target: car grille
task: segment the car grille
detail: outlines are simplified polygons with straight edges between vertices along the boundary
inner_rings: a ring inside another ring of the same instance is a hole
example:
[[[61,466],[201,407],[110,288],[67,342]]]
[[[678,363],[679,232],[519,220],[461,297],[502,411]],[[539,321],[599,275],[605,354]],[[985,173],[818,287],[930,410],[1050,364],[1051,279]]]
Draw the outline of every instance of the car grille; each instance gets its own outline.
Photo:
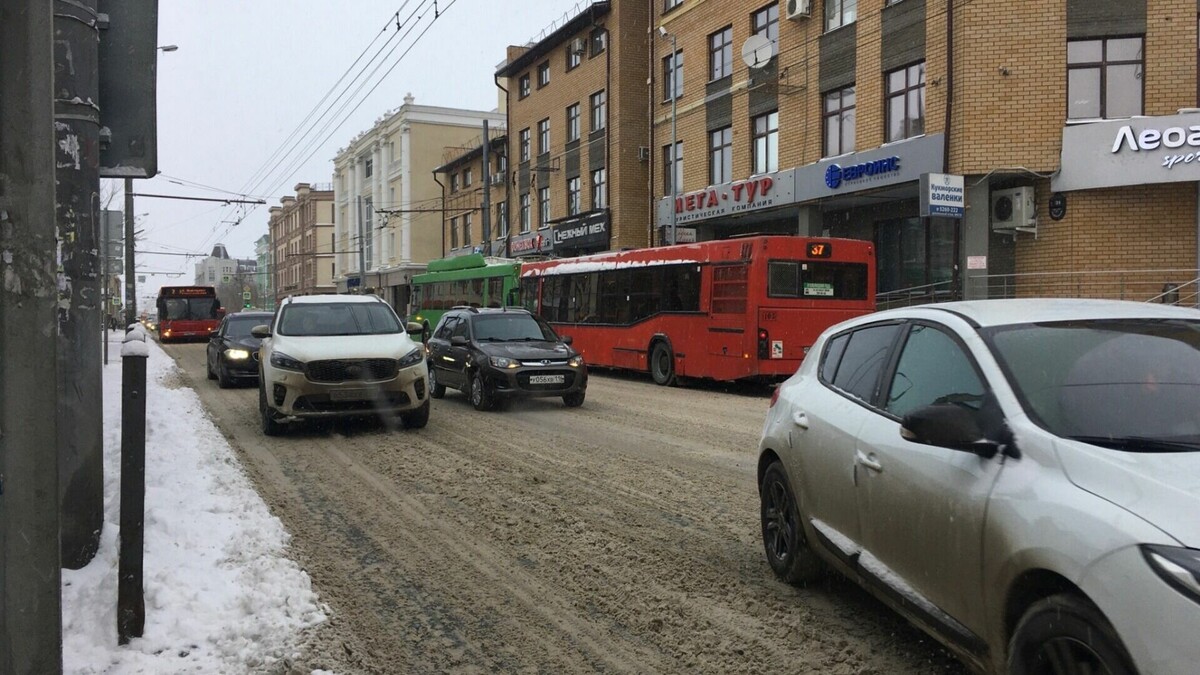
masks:
[[[521,365],[527,367],[565,367],[569,364],[567,360],[523,360],[525,361],[520,361]]]
[[[328,394],[312,394],[298,397],[293,405],[294,410],[298,412],[351,412],[356,411],[371,412],[380,409],[388,409],[405,406],[411,402],[409,396],[403,392],[381,393],[376,400],[333,401]]]
[[[356,360],[329,360],[309,362],[306,367],[306,374],[309,380],[316,382],[333,383],[349,381],[375,381],[391,379],[395,377],[398,371],[398,361],[394,359],[358,359]]]
[[[524,390],[531,391],[554,391],[570,389],[574,385],[577,372],[573,370],[547,368],[540,370],[519,373],[516,378],[519,387]],[[531,384],[530,378],[534,376],[563,375],[563,383],[543,383]]]

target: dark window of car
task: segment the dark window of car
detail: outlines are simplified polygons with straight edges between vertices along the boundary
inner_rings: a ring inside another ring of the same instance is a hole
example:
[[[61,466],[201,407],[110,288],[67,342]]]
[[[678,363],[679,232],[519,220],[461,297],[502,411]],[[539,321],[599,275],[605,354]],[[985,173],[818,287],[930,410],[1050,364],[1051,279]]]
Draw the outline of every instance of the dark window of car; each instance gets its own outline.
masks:
[[[1200,450],[1200,341],[1200,321],[1139,319],[1125,320],[1110,319],[1006,326],[982,331],[1033,421],[1056,435],[1129,451]]]
[[[868,403],[873,403],[881,372],[884,367],[888,353],[900,327],[897,323],[869,327],[853,331],[832,380],[835,387]]]
[[[246,338],[251,336],[251,332],[254,327],[260,325],[265,325],[270,323],[270,317],[240,317],[234,316],[226,319],[222,328],[222,335],[234,339]]]
[[[504,341],[558,341],[558,337],[548,324],[535,316],[518,312],[508,313],[481,314],[472,318],[475,339],[481,342]]]
[[[365,303],[292,303],[282,309],[277,332],[282,335],[305,336],[321,336],[387,334],[401,332],[401,327],[395,314],[388,305],[381,302]]]
[[[940,403],[954,403],[980,409],[985,388],[970,359],[958,342],[945,332],[928,325],[917,324],[912,326],[898,361],[887,396],[885,409],[899,418],[919,407]]]
[[[453,330],[454,324],[458,321],[456,317],[452,316],[445,316],[437,328],[434,334],[434,337],[441,340],[448,340]]]
[[[825,351],[825,357],[821,367],[821,380],[827,383],[832,383],[835,373],[849,341],[850,334],[842,334],[831,339]]]
[[[451,338],[456,337],[469,337],[469,325],[467,321],[461,318],[456,321],[451,330]]]
[[[768,297],[841,300],[866,300],[868,270],[865,264],[801,261],[784,261],[774,260],[768,262]]]

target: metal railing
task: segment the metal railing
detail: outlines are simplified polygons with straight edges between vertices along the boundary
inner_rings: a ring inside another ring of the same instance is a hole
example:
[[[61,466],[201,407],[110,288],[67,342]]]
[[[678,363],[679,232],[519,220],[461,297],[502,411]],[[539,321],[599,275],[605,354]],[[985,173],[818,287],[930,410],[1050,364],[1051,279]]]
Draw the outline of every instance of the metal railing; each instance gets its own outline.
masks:
[[[930,303],[943,302],[962,299],[952,280],[947,280],[930,284],[883,292],[876,295],[876,306],[878,310],[890,309]]]

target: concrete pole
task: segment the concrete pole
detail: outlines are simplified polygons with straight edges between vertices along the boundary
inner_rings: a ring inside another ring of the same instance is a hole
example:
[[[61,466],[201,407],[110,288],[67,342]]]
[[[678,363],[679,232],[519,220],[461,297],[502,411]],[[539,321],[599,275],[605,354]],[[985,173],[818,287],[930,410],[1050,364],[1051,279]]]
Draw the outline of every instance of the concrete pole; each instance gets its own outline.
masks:
[[[95,329],[100,317],[100,280],[98,272],[99,160],[99,61],[96,0],[55,0],[54,5],[55,52],[55,126],[57,218],[61,243],[61,271],[58,350],[61,367],[58,372],[58,442],[60,478],[62,565],[75,570],[87,564],[98,550],[104,521],[101,336]]]
[[[55,157],[53,63],[53,9],[51,3],[0,0],[0,42],[4,47],[4,66],[0,68],[0,177],[0,279],[0,403],[0,628],[0,673],[22,675],[62,672],[62,636],[57,437],[56,427],[57,389],[44,383],[57,380],[57,249],[55,215]]]
[[[135,277],[134,244],[135,217],[134,213],[133,178],[124,178],[124,192],[125,264],[125,299],[126,303],[125,318],[125,328],[137,321],[137,307]]]

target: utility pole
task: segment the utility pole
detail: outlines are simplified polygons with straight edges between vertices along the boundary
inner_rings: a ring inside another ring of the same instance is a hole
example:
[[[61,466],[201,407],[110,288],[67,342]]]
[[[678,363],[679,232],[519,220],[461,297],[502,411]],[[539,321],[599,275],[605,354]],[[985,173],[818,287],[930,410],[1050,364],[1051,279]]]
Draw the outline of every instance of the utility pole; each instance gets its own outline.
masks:
[[[366,245],[366,223],[364,223],[363,204],[361,195],[356,197],[359,241],[359,293],[365,292],[366,286],[366,257],[365,253]]]
[[[61,273],[58,347],[60,368],[58,372],[58,437],[61,513],[62,566],[77,570],[87,564],[97,552],[104,523],[101,335],[94,328],[99,323],[101,288],[97,260],[98,242],[100,139],[99,76],[99,32],[96,0],[54,0],[54,82],[57,219],[61,244]]]
[[[491,255],[491,231],[490,212],[491,208],[490,191],[491,180],[489,123],[486,117],[483,121],[482,172],[483,188],[481,223],[483,243],[482,250],[484,256]]]
[[[135,224],[133,182],[133,178],[124,178],[124,185],[125,275],[124,287],[126,300],[125,315],[125,328],[137,321],[137,307],[135,278],[134,241]]]
[[[0,673],[22,675],[62,672],[61,588],[56,414],[58,394],[55,387],[44,385],[57,380],[57,246],[55,229],[54,36],[52,3],[0,0],[0,42],[4,47],[4,65],[0,69],[0,252],[0,276],[8,280],[0,286],[0,447],[0,604]]]

